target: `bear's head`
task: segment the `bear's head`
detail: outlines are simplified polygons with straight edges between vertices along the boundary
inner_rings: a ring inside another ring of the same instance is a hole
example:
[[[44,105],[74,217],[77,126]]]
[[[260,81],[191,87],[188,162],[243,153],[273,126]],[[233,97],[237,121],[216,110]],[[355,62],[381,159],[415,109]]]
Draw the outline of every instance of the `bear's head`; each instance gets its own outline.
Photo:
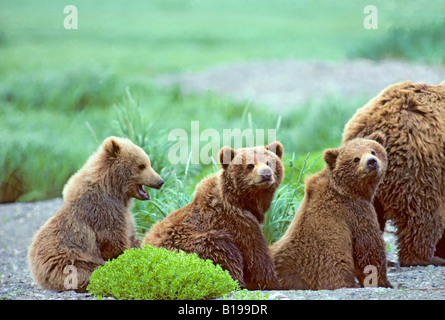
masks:
[[[330,184],[342,195],[360,196],[372,200],[378,186],[383,180],[387,165],[387,154],[383,146],[385,139],[384,135],[378,131],[364,138],[357,138],[349,141],[337,149],[329,149],[324,152],[324,159],[326,163],[326,168],[330,175]]]
[[[224,147],[220,150],[219,157],[222,170],[221,177],[221,181],[223,196],[233,204],[241,208],[248,210],[254,214],[261,223],[264,219],[264,215],[270,207],[274,193],[280,184],[282,180],[284,172],[284,167],[281,160],[283,155],[283,146],[278,142],[274,142],[264,147],[245,148],[236,150],[229,147]]]
[[[151,188],[160,189],[165,181],[152,169],[150,159],[143,149],[136,145],[128,139],[116,137],[108,137],[103,143],[101,149],[101,157],[106,166],[102,168],[112,185],[111,189],[117,190],[128,198],[135,198],[141,200],[150,200],[149,194],[144,190],[144,186]]]
[[[128,206],[130,198],[136,198],[140,200],[150,200],[148,193],[142,188],[145,186],[158,189],[161,187],[164,181],[151,167],[150,159],[144,151],[126,138],[107,137],[97,151],[91,155],[83,167],[69,179],[63,190],[63,199],[66,201],[74,201],[86,193],[97,192],[123,203]]]

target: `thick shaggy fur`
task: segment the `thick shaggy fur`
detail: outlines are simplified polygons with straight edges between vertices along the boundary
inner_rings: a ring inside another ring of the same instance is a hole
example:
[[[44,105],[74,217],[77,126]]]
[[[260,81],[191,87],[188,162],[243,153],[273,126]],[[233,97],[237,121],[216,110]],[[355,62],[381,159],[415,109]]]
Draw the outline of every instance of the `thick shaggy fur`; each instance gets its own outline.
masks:
[[[386,154],[384,149],[375,139],[380,142],[383,138],[379,133],[366,139],[356,139],[337,149],[325,150],[324,158],[327,165],[325,169],[309,178],[306,182],[304,198],[288,229],[281,239],[271,246],[271,254],[275,265],[282,289],[307,289],[316,290],[358,286],[355,277],[360,285],[364,287],[369,266],[374,266],[377,273],[373,285],[392,287],[386,276],[386,261],[385,244],[381,235],[372,201],[376,188],[382,180],[386,167]]]
[[[383,132],[386,136],[385,148],[388,154],[388,172],[376,195],[375,204],[382,230],[387,219],[392,219],[397,229],[397,234],[399,253],[399,262],[401,266],[422,265],[445,265],[445,240],[443,236],[445,225],[445,82],[437,86],[406,82],[390,86],[356,112],[344,128],[343,143],[359,136],[363,137],[377,131]]]
[[[275,192],[282,180],[284,169],[281,159],[283,152],[281,144],[276,142],[264,147],[241,149],[236,151],[228,147],[221,148],[220,154],[221,172],[202,181],[196,188],[194,200],[186,206],[172,213],[166,218],[153,226],[146,236],[143,243],[172,250],[179,249],[188,253],[195,252],[201,259],[209,259],[229,272],[233,278],[237,280],[241,286],[251,289],[276,289],[278,284],[275,272],[261,227],[265,213],[269,209]]]
[[[141,200],[148,200],[149,196],[142,188],[143,184],[149,187],[159,188],[163,182],[159,176],[151,167],[150,160],[144,151],[127,139],[108,137],[80,170],[69,180],[64,190],[64,203],[61,209],[41,227],[32,242],[28,257],[33,279],[44,289],[58,291],[73,289],[80,292],[85,291],[92,271],[98,266],[104,264],[106,260],[116,258],[126,249],[139,246],[140,242],[136,237],[134,222],[129,209],[131,198],[137,198]]]

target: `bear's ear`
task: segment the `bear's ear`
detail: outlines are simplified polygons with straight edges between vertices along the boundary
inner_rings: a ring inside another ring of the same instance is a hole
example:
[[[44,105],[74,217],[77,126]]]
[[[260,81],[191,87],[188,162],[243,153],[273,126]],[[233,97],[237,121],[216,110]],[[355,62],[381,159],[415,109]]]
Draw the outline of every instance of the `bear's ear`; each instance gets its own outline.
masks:
[[[283,147],[281,143],[277,141],[270,143],[269,145],[265,146],[265,149],[270,151],[274,153],[281,159],[282,159],[283,153]]]
[[[327,165],[330,170],[334,169],[336,161],[337,158],[339,153],[338,149],[326,149],[324,153],[324,159]]]
[[[115,138],[113,137],[109,137],[104,141],[104,145],[103,147],[107,154],[111,157],[117,157],[120,152],[121,148],[119,144]]]
[[[386,138],[384,134],[380,131],[377,131],[366,137],[364,139],[373,140],[381,144],[382,145],[384,145]]]
[[[225,170],[232,161],[236,154],[236,151],[233,149],[229,147],[226,146],[222,148],[219,153],[219,158],[221,166]]]

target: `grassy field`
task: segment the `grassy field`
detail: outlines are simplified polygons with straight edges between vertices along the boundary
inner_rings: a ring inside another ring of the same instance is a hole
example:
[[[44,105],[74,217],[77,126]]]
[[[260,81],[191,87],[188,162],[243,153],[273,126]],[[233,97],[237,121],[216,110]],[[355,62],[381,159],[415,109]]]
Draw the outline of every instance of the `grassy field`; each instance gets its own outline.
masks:
[[[175,1],[158,0],[125,2],[121,1],[71,1],[78,9],[78,30],[64,30],[64,4],[54,0],[43,1],[19,0],[0,4],[0,202],[41,200],[61,196],[63,185],[105,137],[112,134],[130,136],[143,146],[151,157],[156,169],[168,177],[163,191],[153,192],[155,198],[150,204],[135,202],[134,211],[142,230],[153,222],[191,199],[194,187],[201,178],[218,169],[212,165],[171,165],[166,156],[169,144],[167,137],[170,129],[181,128],[189,132],[191,120],[200,122],[200,131],[209,128],[218,130],[250,127],[266,129],[279,127],[277,137],[285,146],[286,177],[270,215],[270,239],[275,238],[282,225],[278,225],[294,210],[302,196],[303,175],[320,170],[323,166],[320,156],[324,148],[338,145],[344,123],[365,100],[347,101],[340,98],[311,103],[296,110],[280,114],[262,107],[240,103],[212,94],[182,96],[177,88],[160,89],[152,85],[152,78],[161,73],[197,70],[232,62],[273,59],[342,60],[353,57],[414,59],[429,62],[444,62],[444,4],[439,1],[420,1],[408,4],[401,1],[373,1],[378,10],[378,30],[366,30],[363,25],[365,1],[301,1],[279,0],[215,1],[211,0]],[[129,111],[134,133],[121,115]],[[328,113],[332,114],[323,124],[317,119]]]

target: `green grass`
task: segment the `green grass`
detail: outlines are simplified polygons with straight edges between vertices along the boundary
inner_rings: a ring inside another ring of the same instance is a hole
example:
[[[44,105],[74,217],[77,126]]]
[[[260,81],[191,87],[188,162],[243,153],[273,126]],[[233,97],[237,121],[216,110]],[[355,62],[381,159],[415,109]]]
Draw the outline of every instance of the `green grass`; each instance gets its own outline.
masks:
[[[151,76],[160,72],[203,69],[218,64],[242,60],[281,58],[318,60],[329,59],[341,60],[346,57],[348,51],[364,41],[372,41],[381,36],[394,25],[408,28],[419,21],[427,21],[445,7],[442,3],[434,0],[422,5],[418,3],[408,4],[401,0],[388,2],[381,0],[372,2],[379,10],[379,29],[370,31],[363,28],[363,8],[369,3],[363,0],[355,1],[340,0],[330,3],[322,0],[300,1],[279,0],[275,1],[259,0],[236,1],[198,0],[192,2],[179,0],[166,2],[162,0],[134,1],[130,4],[117,0],[98,3],[85,0],[77,0],[69,3],[78,7],[79,30],[64,30],[63,25],[63,4],[54,0],[39,3],[29,0],[0,3],[0,47],[0,74],[41,70],[62,70],[72,66],[92,64],[125,78],[130,86],[136,81],[147,81]]]
[[[388,59],[399,59],[410,60],[423,63],[440,64],[445,64],[445,18],[443,15],[441,19],[435,20],[428,24],[420,24],[409,28],[399,27],[392,27],[385,36],[368,43],[365,43],[357,48],[356,51],[352,52],[350,56],[357,57],[363,57],[375,60]]]
[[[277,1],[273,2],[265,1],[212,1],[197,0],[193,4],[183,1],[169,1],[168,5],[161,1],[133,1],[131,5],[118,1],[109,1],[105,4],[77,0],[71,3],[78,7],[79,19],[79,30],[69,30],[63,29],[63,5],[56,1],[47,1],[38,4],[31,1],[20,1],[2,5],[0,29],[3,33],[3,47],[0,57],[5,62],[0,71],[7,71],[63,68],[81,62],[96,64],[103,68],[112,68],[115,73],[133,78],[137,75],[146,77],[161,71],[200,69],[219,63],[249,59],[264,59],[277,57],[322,59],[334,57],[338,59],[343,57],[344,47],[348,42],[342,33],[347,33],[349,39],[361,38],[355,27],[361,20],[360,6],[356,5],[350,6],[344,1],[338,6],[320,6],[320,1],[302,2]],[[338,15],[349,18],[339,23]],[[319,23],[314,24],[314,19],[318,18]],[[314,42],[314,37],[322,40]]]
[[[0,85],[0,100],[6,102],[12,106],[21,110],[56,110],[59,112],[74,112],[81,111],[86,108],[95,108],[107,106],[113,103],[117,97],[112,94],[115,92],[115,80],[113,75],[97,70],[93,70],[84,66],[80,66],[61,72],[52,71],[50,72],[32,72],[19,75],[15,74],[5,78]]]
[[[130,117],[122,113],[120,106],[128,102],[129,96],[123,91],[114,106],[97,105],[91,104],[80,110],[75,102],[81,94],[70,100],[70,106],[60,112],[47,108],[16,105],[10,102],[0,105],[0,115],[7,117],[7,121],[0,128],[0,136],[4,142],[0,147],[2,157],[0,179],[12,188],[14,181],[19,181],[22,186],[18,188],[21,192],[15,200],[40,200],[60,195],[64,184],[68,177],[80,168],[90,154],[107,135],[127,136],[146,149],[153,162],[153,167],[159,171],[168,164],[167,154],[172,142],[168,142],[168,132],[175,128],[181,128],[190,134],[190,120],[200,121],[200,132],[208,128],[216,129],[222,138],[223,129],[248,128],[275,129],[279,116],[272,111],[258,107],[250,107],[246,109],[246,104],[234,102],[212,94],[183,96],[174,89],[162,91],[151,87],[145,87],[138,90],[132,90],[134,103],[138,106]],[[311,116],[307,115],[307,111],[296,111],[282,117],[277,137],[285,146],[286,155],[300,157],[308,152],[320,150],[326,144],[334,146],[340,141],[342,127],[358,104],[351,101],[346,108],[344,104],[334,100],[311,105]],[[211,166],[207,168],[193,164],[189,169],[191,177],[197,176],[195,182],[213,170]],[[327,110],[341,106],[349,110],[332,117],[327,117]],[[44,98],[51,96],[43,94],[55,86],[52,82],[44,82],[41,88]],[[95,96],[96,101],[102,101],[102,96],[109,95],[108,91],[99,87]],[[165,114],[174,114],[180,109],[182,117],[175,117],[166,121]],[[144,133],[139,137],[134,136],[134,129]],[[309,146],[307,136],[313,136]],[[201,140],[201,146],[207,142]],[[117,92],[109,92],[117,96]],[[152,147],[146,148],[150,142]],[[83,77],[77,80],[83,82]]]

